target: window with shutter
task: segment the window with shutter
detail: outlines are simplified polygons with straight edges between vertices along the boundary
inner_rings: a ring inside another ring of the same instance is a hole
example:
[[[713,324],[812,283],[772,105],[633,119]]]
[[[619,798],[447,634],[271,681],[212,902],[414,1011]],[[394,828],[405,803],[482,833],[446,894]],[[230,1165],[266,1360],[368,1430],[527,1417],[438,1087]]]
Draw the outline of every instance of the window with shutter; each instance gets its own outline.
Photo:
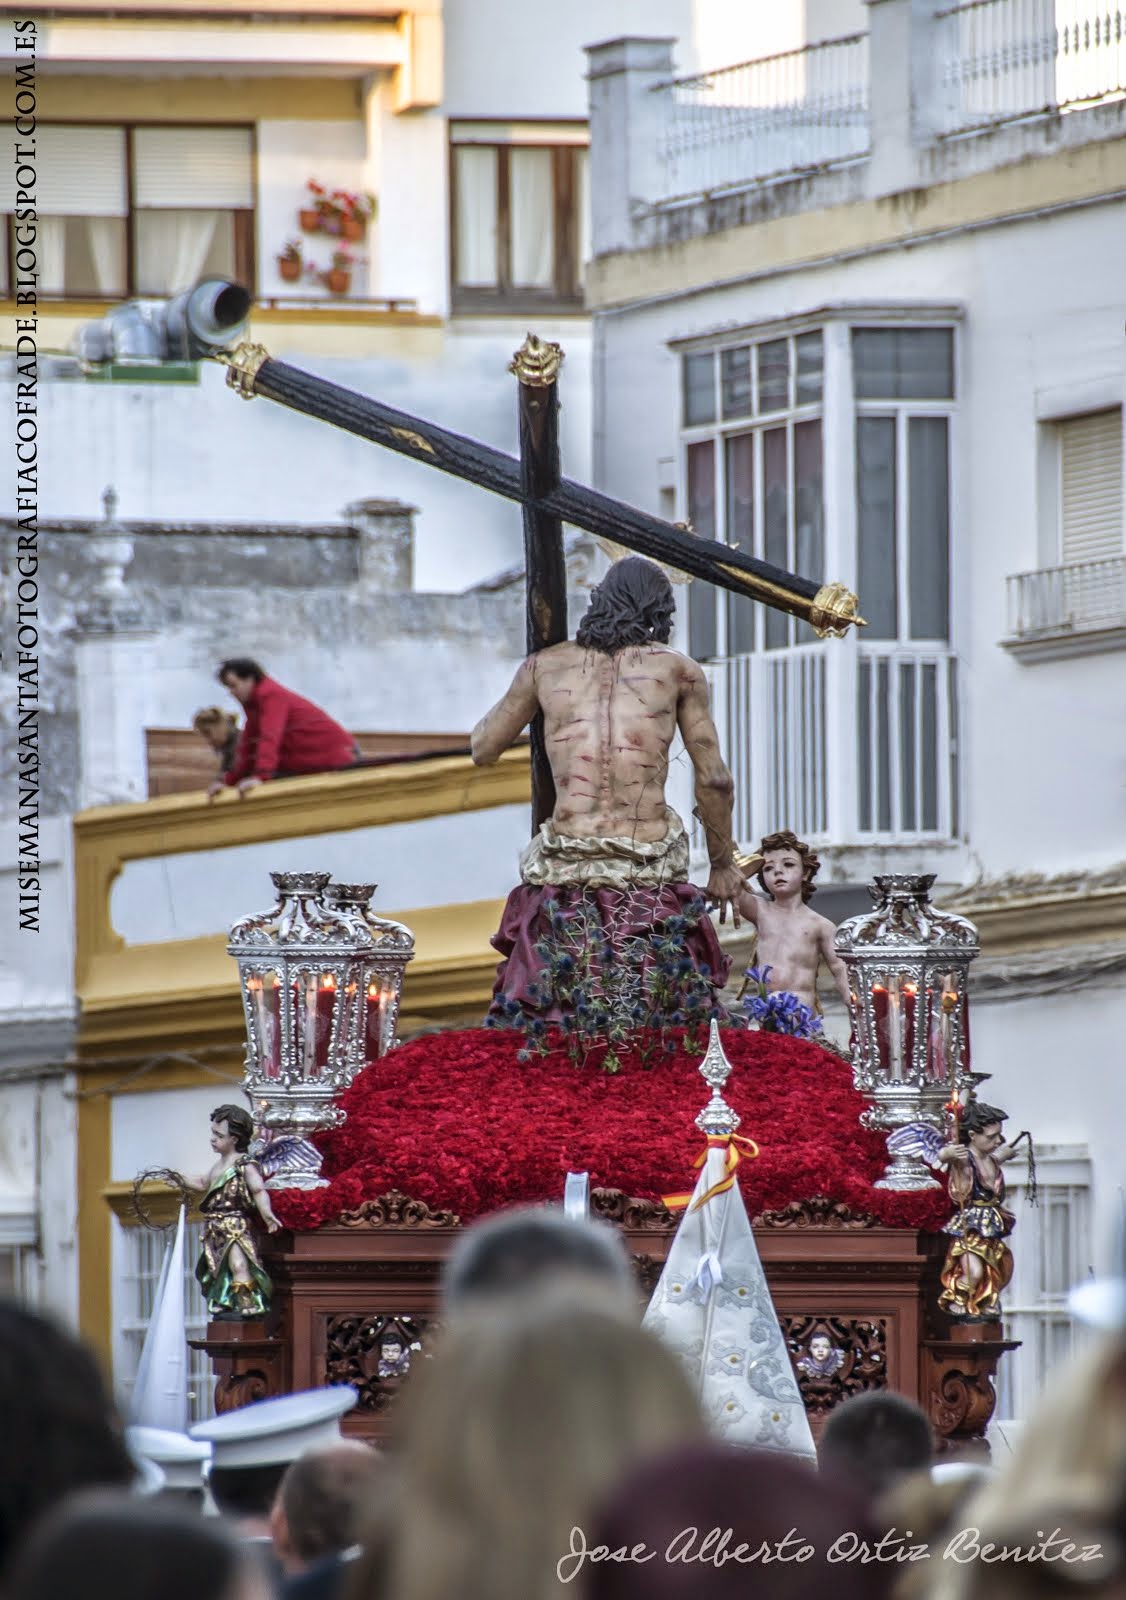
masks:
[[[1119,407],[1068,419],[1057,424],[1060,455],[1060,493],[1061,561],[1067,566],[1123,555],[1123,417]]]
[[[59,123],[39,125],[36,241],[41,298],[92,297],[113,300],[129,294],[162,296],[175,293],[208,274],[254,284],[254,151],[250,127],[134,127]],[[14,216],[16,198],[14,168],[0,175],[0,213],[7,213],[6,288],[20,240]]]

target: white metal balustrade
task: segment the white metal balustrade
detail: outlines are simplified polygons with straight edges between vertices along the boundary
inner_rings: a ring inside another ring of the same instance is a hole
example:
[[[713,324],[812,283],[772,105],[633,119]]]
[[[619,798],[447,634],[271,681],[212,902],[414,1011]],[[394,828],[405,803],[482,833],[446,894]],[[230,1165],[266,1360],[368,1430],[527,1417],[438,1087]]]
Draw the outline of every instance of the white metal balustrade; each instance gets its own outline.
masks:
[[[804,646],[733,657],[719,663],[723,681],[718,697],[727,760],[736,784],[735,834],[739,840],[753,841],[765,833],[789,827],[810,840],[844,844],[892,841],[899,838],[953,838],[957,829],[958,756],[956,663],[945,647],[864,645],[852,654],[832,645]],[[841,706],[846,725],[832,738],[833,705]]]
[[[1010,638],[1020,640],[1126,628],[1126,556],[1065,565],[1011,576],[1007,581]]]
[[[936,12],[937,42],[944,56],[941,119],[945,133],[969,130],[1034,114],[1090,104],[1126,94],[1126,14],[1120,5],[1090,0],[973,0]]]
[[[771,176],[810,169],[867,153],[869,145],[868,108],[868,35],[859,34],[655,86],[652,92],[664,99],[664,129],[657,146],[664,179],[658,204],[740,187]]]

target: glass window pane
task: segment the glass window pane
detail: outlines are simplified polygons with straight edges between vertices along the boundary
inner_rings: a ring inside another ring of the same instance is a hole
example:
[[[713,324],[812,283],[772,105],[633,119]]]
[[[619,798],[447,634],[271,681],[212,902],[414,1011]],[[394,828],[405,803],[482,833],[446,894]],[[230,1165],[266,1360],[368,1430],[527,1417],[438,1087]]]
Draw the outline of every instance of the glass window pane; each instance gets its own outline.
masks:
[[[109,297],[126,294],[126,220],[118,216],[40,216],[37,225],[37,243],[40,293],[47,295],[87,295]],[[3,268],[3,286],[6,286],[6,259]]]
[[[722,413],[725,418],[750,416],[753,408],[751,382],[751,351],[747,345],[739,348],[722,351],[721,358]]]
[[[801,405],[820,401],[823,389],[823,343],[821,331],[799,336],[796,340],[796,404]]]
[[[861,614],[869,621],[865,637],[880,640],[898,637],[896,533],[896,445],[894,418],[858,417],[857,422],[858,580]]]
[[[911,417],[908,423],[908,563],[910,631],[911,638],[947,640],[949,624],[949,537],[948,420],[943,417]]]
[[[878,660],[876,671],[877,688],[876,693],[877,744],[875,777],[877,795],[876,818],[876,831],[884,833],[890,832],[892,827],[891,806],[891,763],[889,717],[889,661],[886,656]]]
[[[751,433],[728,438],[725,446],[726,540],[749,555],[753,555],[754,438]],[[728,593],[726,598],[728,626],[727,654],[741,654],[752,651],[754,647],[754,603],[745,597]]]
[[[758,360],[758,407],[760,411],[775,411],[785,409],[789,403],[789,345],[787,340],[778,340],[759,345],[757,350]]]
[[[715,401],[714,353],[709,353],[689,355],[683,358],[682,370],[684,426],[692,426],[713,422],[716,418]]]
[[[936,831],[938,827],[938,764],[937,725],[937,669],[933,663],[924,663],[921,668],[922,682],[920,741],[922,785],[922,830],[930,832]]]
[[[511,279],[513,287],[551,289],[555,279],[555,196],[553,174],[553,153],[550,149],[513,147],[508,152],[509,220]]]
[[[715,537],[715,454],[714,441],[708,440],[687,446],[687,485],[688,519],[694,532],[701,537],[711,539]],[[717,648],[716,607],[716,591],[713,586],[694,578],[689,587],[689,632],[690,652],[698,660],[714,658]]]
[[[794,425],[794,483],[795,571],[802,576],[821,583],[824,572],[824,534],[821,420],[816,419]],[[809,624],[799,623],[795,625],[797,642],[810,643],[817,637]]]
[[[784,427],[766,430],[763,434],[764,555],[766,560],[783,569],[789,569],[788,526],[789,475],[787,431]],[[787,615],[768,608],[765,614],[766,647],[771,649],[784,646],[790,641]]]
[[[900,770],[899,831],[917,831],[918,825],[916,806],[916,758],[917,754],[916,697],[917,663],[905,661],[898,664],[898,699],[899,721],[898,734]]]
[[[134,221],[136,293],[143,295],[174,294],[191,287],[202,277],[212,275],[230,279],[236,277],[234,219],[232,213],[158,209],[136,211]]]
[[[857,736],[857,752],[859,816],[859,827],[862,832],[872,832],[872,724],[871,711],[872,689],[872,664],[870,659],[861,656],[858,665]]]
[[[852,346],[855,394],[858,399],[953,399],[953,333],[952,329],[857,328],[852,331]]]
[[[455,213],[455,281],[459,286],[495,288],[498,283],[498,151],[492,147],[463,146],[454,149]]]

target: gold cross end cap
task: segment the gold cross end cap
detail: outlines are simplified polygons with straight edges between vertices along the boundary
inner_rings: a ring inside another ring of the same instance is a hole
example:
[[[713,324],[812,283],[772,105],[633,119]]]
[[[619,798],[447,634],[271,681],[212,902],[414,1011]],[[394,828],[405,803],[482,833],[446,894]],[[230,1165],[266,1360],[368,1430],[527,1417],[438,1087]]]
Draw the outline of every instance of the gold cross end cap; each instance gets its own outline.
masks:
[[[529,332],[522,346],[514,354],[508,370],[517,376],[519,382],[531,387],[549,387],[556,382],[564,359],[564,352],[558,343],[543,341],[533,333]]]
[[[808,619],[818,637],[843,637],[850,626],[864,627],[868,624],[858,613],[858,598],[842,584],[836,582],[823,585],[812,600]]]
[[[244,341],[235,347],[233,351],[218,352],[215,358],[228,368],[227,383],[244,399],[253,399],[256,393],[255,382],[260,368],[270,358],[269,353],[263,345]]]

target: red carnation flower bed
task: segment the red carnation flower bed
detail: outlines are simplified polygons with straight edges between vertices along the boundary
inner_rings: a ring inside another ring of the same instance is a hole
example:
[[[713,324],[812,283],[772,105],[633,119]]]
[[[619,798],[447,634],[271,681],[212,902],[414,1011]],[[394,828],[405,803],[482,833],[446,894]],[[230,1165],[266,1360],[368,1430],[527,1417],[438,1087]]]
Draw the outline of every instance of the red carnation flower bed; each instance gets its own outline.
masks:
[[[349,1119],[339,1130],[317,1136],[330,1186],[319,1191],[278,1193],[273,1200],[278,1217],[291,1229],[311,1229],[394,1188],[467,1221],[507,1205],[561,1199],[567,1170],[587,1170],[593,1187],[611,1187],[644,1199],[692,1189],[703,1138],[693,1121],[709,1096],[697,1069],[701,1052],[654,1053],[648,1067],[626,1050],[617,1076],[574,1066],[563,1049],[519,1063],[523,1037],[512,1031],[479,1028],[424,1036],[400,1046],[364,1070],[339,1100]],[[884,1138],[858,1125],[865,1102],[853,1088],[850,1067],[818,1045],[779,1035],[728,1028],[722,1035],[733,1070],[725,1096],[742,1118],[740,1132],[758,1143],[760,1158],[740,1163],[739,1178],[750,1215],[814,1197],[827,1197],[890,1226],[938,1230],[951,1214],[945,1189],[905,1195],[872,1187],[887,1162]]]

